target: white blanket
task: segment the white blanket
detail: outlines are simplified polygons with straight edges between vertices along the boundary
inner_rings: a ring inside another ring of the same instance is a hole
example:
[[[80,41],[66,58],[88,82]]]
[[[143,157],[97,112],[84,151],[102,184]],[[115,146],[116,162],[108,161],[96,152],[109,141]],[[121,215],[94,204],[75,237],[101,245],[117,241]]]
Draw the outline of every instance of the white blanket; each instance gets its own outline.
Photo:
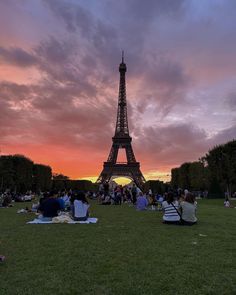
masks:
[[[80,223],[82,224],[97,223],[98,219],[99,218],[89,218],[85,221],[76,221],[72,220],[67,222],[63,222],[47,221],[43,221],[39,219],[35,219],[32,221],[27,222],[27,224],[53,224],[60,223],[75,224]]]

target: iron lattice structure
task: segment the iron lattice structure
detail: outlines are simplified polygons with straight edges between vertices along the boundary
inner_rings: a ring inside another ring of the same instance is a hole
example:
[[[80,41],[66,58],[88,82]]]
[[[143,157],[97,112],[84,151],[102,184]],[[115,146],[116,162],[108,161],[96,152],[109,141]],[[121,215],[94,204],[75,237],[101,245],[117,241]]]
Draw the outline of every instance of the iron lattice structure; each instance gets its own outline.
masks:
[[[125,74],[127,69],[124,60],[123,51],[122,53],[122,61],[119,67],[120,77],[118,107],[115,134],[112,138],[113,143],[107,160],[108,161],[104,162],[103,169],[98,179],[97,178],[97,183],[103,183],[110,180],[112,177],[121,176],[127,177],[132,179],[137,186],[142,186],[145,181],[145,179],[140,169],[140,163],[136,161],[134,153],[131,144],[132,138],[129,134],[128,123],[127,110],[126,91],[126,87]],[[126,154],[127,162],[123,163],[118,163],[117,160],[119,149],[125,149]]]

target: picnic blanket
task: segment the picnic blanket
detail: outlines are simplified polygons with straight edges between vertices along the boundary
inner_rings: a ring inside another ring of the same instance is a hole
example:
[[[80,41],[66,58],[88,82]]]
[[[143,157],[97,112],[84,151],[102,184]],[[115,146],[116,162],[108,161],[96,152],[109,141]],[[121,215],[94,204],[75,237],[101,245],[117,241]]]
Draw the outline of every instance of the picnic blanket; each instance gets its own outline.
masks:
[[[80,223],[82,224],[97,223],[98,219],[99,218],[89,218],[85,221],[75,221],[70,218],[67,216],[58,216],[53,218],[52,221],[43,221],[37,218],[32,221],[27,222],[27,224],[56,224],[60,223],[75,224]]]

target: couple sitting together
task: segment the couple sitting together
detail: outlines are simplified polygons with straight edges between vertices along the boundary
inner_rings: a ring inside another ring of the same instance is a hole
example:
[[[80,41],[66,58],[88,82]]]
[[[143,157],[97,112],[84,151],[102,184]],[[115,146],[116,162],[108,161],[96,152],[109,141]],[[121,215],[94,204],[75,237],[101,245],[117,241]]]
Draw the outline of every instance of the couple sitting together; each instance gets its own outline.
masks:
[[[173,193],[169,192],[167,195],[166,200],[162,203],[163,217],[163,223],[168,224],[189,225],[193,225],[197,223],[196,212],[197,203],[196,203],[194,195],[190,193],[188,193],[183,201],[179,203],[176,199],[175,201]]]
[[[47,192],[44,196],[45,197],[40,200],[40,204],[38,210],[41,215],[39,218],[43,221],[51,221],[53,217],[59,216],[58,215],[59,211],[63,211],[62,210],[60,203],[57,198],[57,192],[53,191],[48,194]],[[87,220],[89,216],[89,212],[88,210],[90,205],[89,204],[84,193],[83,192],[79,192],[77,193],[73,193],[70,200],[71,204],[70,208],[71,218],[76,221],[85,221]]]

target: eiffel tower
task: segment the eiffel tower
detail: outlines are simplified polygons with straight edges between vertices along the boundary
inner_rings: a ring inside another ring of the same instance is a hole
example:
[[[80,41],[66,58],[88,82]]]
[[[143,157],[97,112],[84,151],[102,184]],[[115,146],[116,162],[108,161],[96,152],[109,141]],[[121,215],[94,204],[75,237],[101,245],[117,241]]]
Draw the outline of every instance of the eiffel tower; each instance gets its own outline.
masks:
[[[126,90],[125,74],[127,69],[124,60],[124,54],[122,51],[122,61],[119,67],[120,77],[119,93],[118,106],[116,126],[115,130],[115,134],[112,138],[113,143],[107,160],[108,161],[104,162],[103,169],[98,179],[97,178],[97,183],[103,183],[110,180],[112,177],[121,176],[131,178],[137,186],[141,187],[145,181],[145,179],[140,169],[140,163],[136,161],[134,153],[131,144],[132,138],[129,134],[127,113]],[[117,162],[118,152],[120,148],[125,149],[126,153],[127,162]]]

